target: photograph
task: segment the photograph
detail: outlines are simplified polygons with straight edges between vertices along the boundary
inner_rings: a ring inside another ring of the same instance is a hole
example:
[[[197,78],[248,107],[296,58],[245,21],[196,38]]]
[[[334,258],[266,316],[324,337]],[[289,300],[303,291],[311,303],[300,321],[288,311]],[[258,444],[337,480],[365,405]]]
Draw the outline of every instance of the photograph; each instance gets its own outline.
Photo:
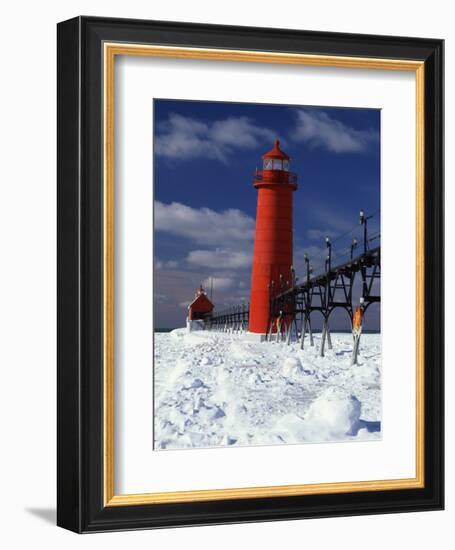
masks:
[[[153,134],[153,212],[154,220],[153,253],[154,265],[153,304],[143,304],[153,309],[154,335],[153,389],[153,426],[150,431],[155,451],[182,449],[373,441],[382,439],[381,282],[381,109],[349,107],[208,101],[154,98],[150,130]]]

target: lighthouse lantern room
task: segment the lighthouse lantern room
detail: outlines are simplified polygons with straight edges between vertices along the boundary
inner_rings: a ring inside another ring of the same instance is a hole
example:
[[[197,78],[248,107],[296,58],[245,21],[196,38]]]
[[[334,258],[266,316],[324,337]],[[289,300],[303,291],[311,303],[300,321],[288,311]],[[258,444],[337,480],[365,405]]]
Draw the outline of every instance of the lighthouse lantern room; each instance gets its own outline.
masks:
[[[256,220],[250,301],[249,332],[264,335],[268,332],[271,322],[271,298],[291,287],[293,283],[293,193],[297,188],[297,175],[290,171],[290,157],[280,149],[280,140],[276,140],[274,147],[262,157],[263,161],[263,170],[257,170],[253,185],[258,191]]]

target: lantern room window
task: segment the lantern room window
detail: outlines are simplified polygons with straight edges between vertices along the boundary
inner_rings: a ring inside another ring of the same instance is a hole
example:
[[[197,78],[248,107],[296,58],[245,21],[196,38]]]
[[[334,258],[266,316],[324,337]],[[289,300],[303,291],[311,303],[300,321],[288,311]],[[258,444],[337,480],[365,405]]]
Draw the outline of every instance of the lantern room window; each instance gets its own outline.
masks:
[[[264,159],[263,164],[263,169],[266,170],[270,170],[289,171],[290,165],[289,161],[288,160],[276,159]]]

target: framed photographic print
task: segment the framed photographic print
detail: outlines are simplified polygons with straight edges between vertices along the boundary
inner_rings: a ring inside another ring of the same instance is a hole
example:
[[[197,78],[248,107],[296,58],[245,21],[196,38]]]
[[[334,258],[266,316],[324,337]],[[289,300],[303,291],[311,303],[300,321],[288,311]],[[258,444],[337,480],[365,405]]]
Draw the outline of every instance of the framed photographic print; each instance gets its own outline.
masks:
[[[58,24],[58,526],[85,532],[443,509],[443,44],[442,40],[81,17]]]

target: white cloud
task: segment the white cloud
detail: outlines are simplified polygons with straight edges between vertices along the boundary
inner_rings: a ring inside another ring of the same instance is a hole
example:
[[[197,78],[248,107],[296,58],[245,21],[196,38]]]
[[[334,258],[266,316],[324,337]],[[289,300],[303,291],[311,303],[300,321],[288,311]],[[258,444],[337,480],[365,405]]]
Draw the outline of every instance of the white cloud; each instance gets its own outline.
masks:
[[[240,306],[243,304],[247,304],[249,297],[248,293],[243,295],[234,295],[230,296],[230,295],[223,296],[223,298],[218,302],[219,306],[219,310],[230,307],[235,306]]]
[[[217,249],[213,250],[196,250],[190,251],[186,259],[191,264],[202,267],[221,269],[232,269],[247,268],[251,266],[252,258],[251,253],[247,251],[223,249]]]
[[[155,139],[155,153],[160,156],[174,159],[205,158],[227,162],[228,157],[238,148],[243,149],[247,148],[252,149],[263,143],[272,142],[276,137],[275,132],[267,128],[258,126],[250,119],[246,117],[231,117],[211,123],[202,122],[198,120],[171,112],[167,121],[160,125],[158,134]]]
[[[230,289],[234,286],[235,280],[230,277],[220,277],[214,276],[216,277],[209,277],[204,280],[202,285],[208,293],[212,287],[215,291],[222,290],[226,290]]]
[[[173,269],[177,268],[178,264],[178,262],[174,260],[170,260],[166,261],[165,260],[155,259],[155,268],[159,270],[168,269]]]
[[[155,230],[167,232],[174,235],[187,238],[199,244],[210,245],[227,245],[243,243],[253,240],[255,220],[236,208],[219,212],[206,208],[195,209],[180,203],[175,202],[167,204],[155,200]]]
[[[156,302],[157,303],[161,304],[166,302],[168,301],[168,297],[164,294],[160,293],[154,293],[154,299]]]
[[[325,148],[330,151],[337,153],[361,153],[366,152],[371,143],[377,142],[379,137],[375,131],[365,130],[359,130],[345,124],[340,121],[333,118],[323,111],[310,111],[301,109],[296,111],[297,117],[297,122],[293,137],[294,140],[300,142],[306,142],[312,146]]]

